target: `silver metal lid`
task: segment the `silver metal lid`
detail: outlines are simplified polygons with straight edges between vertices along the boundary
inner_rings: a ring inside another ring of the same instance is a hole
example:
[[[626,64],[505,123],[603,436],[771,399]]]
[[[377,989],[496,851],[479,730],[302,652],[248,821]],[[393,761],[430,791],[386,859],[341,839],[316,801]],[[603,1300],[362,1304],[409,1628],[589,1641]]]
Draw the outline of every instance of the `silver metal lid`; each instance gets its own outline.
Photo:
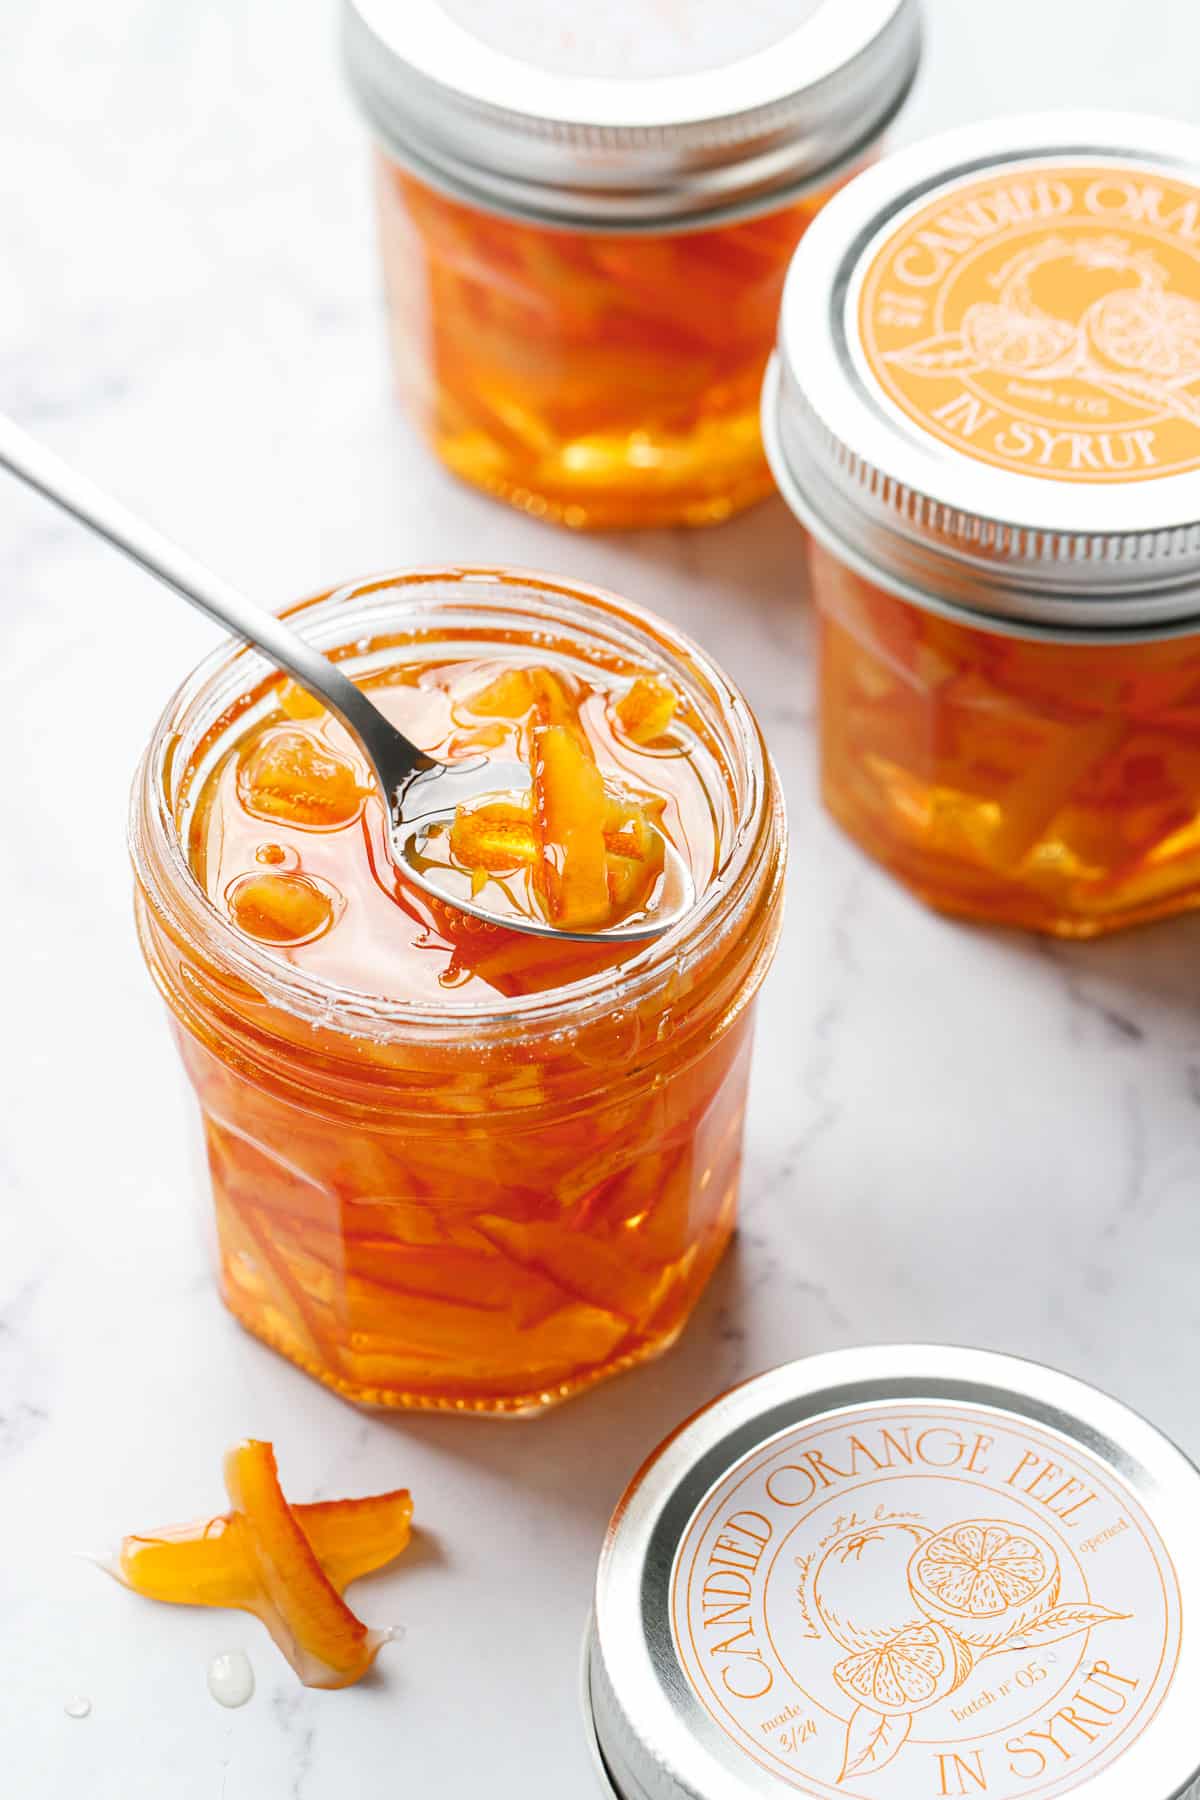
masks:
[[[783,301],[778,354],[764,393],[764,428],[773,467],[785,496],[815,533],[899,592],[947,611],[1054,628],[1141,631],[1200,620],[1200,131],[1165,121],[1124,115],[1062,113],[994,121],[949,133],[896,154],[853,180],[813,221],[793,260]]]
[[[918,65],[920,32],[918,0],[811,0],[770,7],[777,32],[749,17],[763,7],[724,7],[726,19],[748,21],[748,37],[731,39],[732,58],[713,68],[684,65],[681,73],[566,73],[588,64],[579,58],[534,62],[537,18],[529,19],[531,0],[502,9],[450,0],[343,0],[344,43],[350,79],[372,125],[389,152],[432,182],[500,213],[582,228],[638,229],[705,222],[775,204],[853,159],[878,136],[906,94]],[[615,0],[601,14],[628,13],[630,45],[651,29],[660,8]],[[524,56],[501,47],[515,20],[527,26],[513,38]],[[543,0],[546,19],[565,16],[560,0]],[[588,48],[599,26],[577,35]],[[739,41],[759,46],[739,55]]]
[[[587,1667],[588,1701],[602,1763],[617,1800],[755,1800],[789,1791],[836,1800],[936,1800],[950,1796],[1171,1800],[1200,1793],[1200,1472],[1157,1431],[1120,1404],[1078,1381],[1012,1357],[906,1345],[839,1352],[785,1366],[733,1390],[692,1418],[643,1466],[614,1515],[599,1567]]]

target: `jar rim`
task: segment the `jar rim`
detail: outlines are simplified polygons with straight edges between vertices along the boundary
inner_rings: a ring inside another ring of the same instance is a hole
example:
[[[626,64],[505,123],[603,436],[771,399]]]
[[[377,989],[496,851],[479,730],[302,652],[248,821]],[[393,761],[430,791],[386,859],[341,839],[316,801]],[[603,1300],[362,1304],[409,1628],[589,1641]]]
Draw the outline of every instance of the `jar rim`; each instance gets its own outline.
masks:
[[[916,609],[990,635],[1022,641],[1097,647],[1160,642],[1197,635],[1200,615],[1140,624],[1085,625],[1070,617],[1064,622],[1053,623],[983,610],[968,603],[969,587],[964,588],[963,596],[955,600],[872,557],[861,541],[844,536],[816,509],[811,492],[801,486],[787,458],[780,434],[777,392],[781,376],[778,352],[771,359],[764,382],[763,439],[766,458],[781,496],[812,541],[866,581]]]
[[[996,220],[968,250],[942,234],[946,260],[911,301],[913,329],[951,347],[959,272],[987,268],[994,248],[1006,254],[1042,233],[1081,231],[1072,184],[1092,170],[1200,190],[1200,130],[1173,121],[1115,113],[1067,112],[998,119],[944,133],[893,154],[851,181],[821,210],[794,254],[783,298],[776,365],[764,387],[763,420],[780,485],[803,498],[797,512],[820,519],[831,537],[857,546],[886,581],[904,584],[945,608],[1020,627],[1160,634],[1200,620],[1200,435],[1195,461],[1129,481],[1041,472],[1018,459],[987,455],[898,402],[879,373],[880,350],[864,343],[863,311],[868,280],[907,231],[932,217],[927,242],[957,203],[992,204],[984,189],[997,184]],[[998,200],[1042,178],[1064,190],[1063,218],[1047,206],[1047,222],[1003,217]],[[1200,268],[1194,293],[1168,288],[1165,303],[1200,308]],[[927,378],[954,386],[948,361]],[[1060,382],[1052,403],[1078,398]],[[1136,263],[1133,222],[1124,249]],[[969,400],[977,395],[964,376],[957,382]],[[996,430],[1009,418],[998,401]],[[1116,231],[1105,217],[1094,233]],[[971,417],[989,424],[984,404]]]
[[[349,82],[369,122],[391,154],[435,185],[513,217],[588,229],[628,229],[696,223],[775,203],[852,160],[882,133],[909,91],[920,60],[920,0],[823,0],[780,42],[721,67],[659,77],[570,77],[539,67],[486,44],[449,15],[441,0],[408,0],[401,10],[383,0],[342,0],[343,53]]]
[[[592,644],[610,643],[667,668],[726,730],[722,752],[741,763],[737,810],[728,853],[699,903],[677,926],[621,964],[542,994],[466,1002],[450,991],[435,1001],[396,1000],[349,988],[282,961],[239,931],[208,896],[193,872],[178,830],[179,788],[195,748],[234,704],[275,673],[274,665],[248,645],[221,644],[193,670],[165,705],[134,778],[129,827],[130,852],[138,885],[149,904],[187,940],[202,939],[206,950],[233,979],[249,982],[272,1006],[325,1028],[375,1040],[460,1037],[463,1030],[547,1033],[579,1025],[619,1004],[634,1004],[708,953],[755,898],[760,863],[772,858],[768,882],[781,883],[785,827],[777,777],[759,727],[739,689],[684,632],[607,590],[520,568],[447,566],[390,571],[342,584],[282,609],[285,618],[323,648],[341,650],[364,641],[364,625],[383,631],[453,619],[456,608],[510,627],[519,610],[504,603],[516,593],[536,602],[536,618],[585,636],[593,619]],[[352,672],[354,656],[337,659]]]

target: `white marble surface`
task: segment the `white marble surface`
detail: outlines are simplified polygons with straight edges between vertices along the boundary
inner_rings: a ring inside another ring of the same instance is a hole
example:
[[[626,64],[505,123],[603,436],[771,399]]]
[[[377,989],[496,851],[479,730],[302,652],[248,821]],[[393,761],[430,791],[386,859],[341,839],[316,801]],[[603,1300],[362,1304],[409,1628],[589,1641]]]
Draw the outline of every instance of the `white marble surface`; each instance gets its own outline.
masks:
[[[598,1536],[627,1474],[680,1414],[743,1374],[816,1348],[919,1334],[1041,1356],[1109,1386],[1200,1453],[1195,1352],[1200,1331],[1200,919],[1076,949],[959,928],[929,916],[861,859],[823,819],[814,795],[811,675],[798,528],[773,504],[715,533],[599,541],[558,535],[462,491],[428,462],[392,411],[384,362],[361,136],[334,70],[330,8],[275,0],[5,2],[0,114],[7,140],[0,323],[2,405],[249,587],[275,602],[348,574],[408,561],[508,560],[600,579],[686,623],[743,682],[763,718],[786,779],[794,835],[789,911],[781,957],[763,1003],[740,1240],[679,1351],[533,1426],[360,1417],[239,1333],[211,1287],[189,1105],[133,938],[123,837],[128,777],[162,699],[214,635],[176,602],[22,493],[0,490],[0,837],[4,1098],[0,1137],[0,1783],[23,1800],[321,1800],[488,1793],[492,1800],[591,1791],[575,1704],[575,1664]],[[220,1502],[220,1452],[243,1432],[274,1438],[296,1497],[411,1483],[431,1534],[361,1598],[371,1618],[408,1626],[372,1683],[337,1696],[300,1690],[252,1620],[141,1605],[67,1553]],[[930,0],[932,53],[902,135],[997,110],[1075,101],[1195,114],[1200,15],[1171,0]],[[204,1686],[210,1656],[243,1645],[254,1656],[259,1691],[241,1713],[217,1708]],[[91,1698],[86,1720],[64,1714],[72,1695]]]

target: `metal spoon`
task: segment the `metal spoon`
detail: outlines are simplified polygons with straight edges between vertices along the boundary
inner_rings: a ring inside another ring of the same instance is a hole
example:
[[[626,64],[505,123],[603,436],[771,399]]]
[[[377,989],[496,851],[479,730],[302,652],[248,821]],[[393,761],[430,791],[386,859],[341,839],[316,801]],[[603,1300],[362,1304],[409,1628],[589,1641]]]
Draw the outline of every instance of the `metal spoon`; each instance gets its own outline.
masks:
[[[483,757],[449,765],[420,751],[325,655],[274,614],[252,602],[4,418],[0,417],[0,464],[70,513],[237,637],[253,645],[338,717],[366,755],[391,811],[391,855],[406,880],[453,907],[482,920],[541,937],[587,942],[646,941],[662,936],[695,901],[691,877],[679,853],[664,839],[665,863],[652,912],[597,931],[567,930],[526,915],[513,903],[511,912],[488,906],[458,888],[459,872],[427,861],[430,838],[451,820],[457,807],[488,794],[527,791],[531,777],[525,765]],[[462,873],[461,886],[469,891],[469,877]]]

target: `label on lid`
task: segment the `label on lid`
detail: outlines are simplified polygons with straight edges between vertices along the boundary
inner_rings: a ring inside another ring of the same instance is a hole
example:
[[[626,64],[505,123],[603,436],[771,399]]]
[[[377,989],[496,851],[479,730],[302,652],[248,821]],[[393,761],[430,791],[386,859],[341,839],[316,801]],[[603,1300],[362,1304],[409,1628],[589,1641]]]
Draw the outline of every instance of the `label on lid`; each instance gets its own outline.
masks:
[[[888,226],[869,254],[858,288],[856,360],[861,374],[908,420],[952,448],[983,463],[1052,480],[1085,483],[1144,481],[1200,468],[1200,187],[1127,164],[1018,164],[947,188]]]
[[[1140,1503],[1115,1475],[1062,1438],[1002,1414],[956,1406],[884,1405],[804,1423],[745,1457],[706,1495],[683,1536],[670,1580],[674,1645],[693,1692],[715,1727],[757,1765],[802,1794],[899,1800],[1066,1795],[1123,1756],[1151,1725],[1175,1677],[1182,1632],[1180,1589],[1168,1550]]]
[[[447,14],[487,46],[552,73],[569,77],[649,79],[692,74],[723,67],[770,48],[796,32],[825,0],[710,0],[609,0],[606,5],[582,8],[568,0],[508,0],[500,7],[491,0],[441,0]]]

